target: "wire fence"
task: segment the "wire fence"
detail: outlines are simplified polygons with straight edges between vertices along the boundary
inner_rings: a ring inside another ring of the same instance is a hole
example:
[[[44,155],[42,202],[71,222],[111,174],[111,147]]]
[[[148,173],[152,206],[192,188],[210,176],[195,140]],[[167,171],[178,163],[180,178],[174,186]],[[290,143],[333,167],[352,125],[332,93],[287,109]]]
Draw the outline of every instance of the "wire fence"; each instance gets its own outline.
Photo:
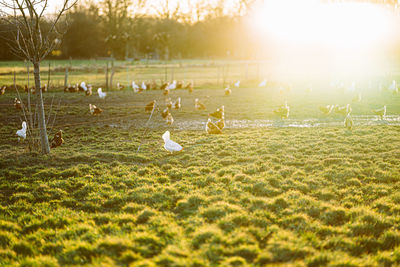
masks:
[[[243,82],[256,82],[261,80],[269,75],[266,61],[174,61],[170,62],[154,61],[142,61],[138,62],[116,61],[111,64],[111,61],[97,61],[90,60],[86,61],[74,61],[66,65],[56,61],[52,61],[42,62],[41,69],[42,84],[47,83],[53,88],[62,88],[67,84],[73,85],[81,83],[83,81],[96,87],[102,87],[107,88],[107,82],[109,85],[112,79],[112,88],[116,88],[118,83],[126,88],[130,88],[133,80],[137,83],[142,81],[149,82],[155,81],[159,85],[165,82],[178,81],[193,82],[195,86],[225,86],[233,83],[239,80]],[[7,68],[0,71],[0,85],[11,85],[13,73],[15,70],[17,84],[21,86],[29,85],[33,85],[33,68],[20,65],[14,68]]]

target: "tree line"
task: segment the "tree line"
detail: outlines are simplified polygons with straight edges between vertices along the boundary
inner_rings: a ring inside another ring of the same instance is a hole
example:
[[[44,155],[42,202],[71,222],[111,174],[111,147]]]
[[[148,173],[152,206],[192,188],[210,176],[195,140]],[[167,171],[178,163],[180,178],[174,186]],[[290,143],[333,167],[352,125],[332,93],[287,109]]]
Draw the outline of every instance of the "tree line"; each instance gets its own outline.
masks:
[[[153,13],[135,12],[145,5],[144,0],[104,0],[98,3],[87,1],[76,6],[69,12],[65,22],[66,31],[60,44],[48,57],[66,59],[70,58],[79,59],[110,57],[118,59],[142,59],[146,58],[154,59],[207,58],[222,58],[227,56],[239,58],[249,57],[253,50],[251,43],[246,37],[245,16],[245,10],[252,1],[248,0],[240,0],[236,6],[231,7],[230,13],[224,12],[224,1],[220,1],[220,6],[205,5],[206,2],[198,1],[189,14],[184,14],[179,11],[179,5],[173,10],[168,5],[168,0],[161,1],[161,5],[157,6]],[[18,58],[11,51],[6,39],[14,30],[12,26],[0,23],[0,36],[4,37],[0,44],[0,60],[9,60]],[[46,20],[41,23],[46,24]]]

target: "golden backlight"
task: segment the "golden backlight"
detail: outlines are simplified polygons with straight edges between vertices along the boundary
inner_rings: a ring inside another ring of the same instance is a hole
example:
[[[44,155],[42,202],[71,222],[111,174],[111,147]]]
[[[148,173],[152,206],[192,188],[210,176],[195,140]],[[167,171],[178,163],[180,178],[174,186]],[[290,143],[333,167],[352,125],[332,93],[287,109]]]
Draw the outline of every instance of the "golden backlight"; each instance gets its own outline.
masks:
[[[387,60],[387,52],[396,40],[397,32],[395,11],[394,7],[376,4],[349,2],[331,3],[309,0],[267,0],[253,9],[253,13],[249,21],[253,37],[259,39],[268,50],[268,55],[282,63],[283,61],[286,68],[305,71],[309,70],[320,71],[323,66],[329,71],[359,74],[365,74],[375,70]]]

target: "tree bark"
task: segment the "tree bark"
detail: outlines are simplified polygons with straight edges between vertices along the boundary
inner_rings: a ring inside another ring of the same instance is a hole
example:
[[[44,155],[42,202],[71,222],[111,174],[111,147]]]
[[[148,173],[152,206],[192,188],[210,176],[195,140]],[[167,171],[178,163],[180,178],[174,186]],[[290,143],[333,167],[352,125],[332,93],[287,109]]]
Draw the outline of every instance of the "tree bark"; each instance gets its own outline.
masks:
[[[40,72],[40,63],[36,62],[34,64],[34,75],[36,92],[37,96],[38,110],[38,122],[40,134],[41,145],[42,153],[44,154],[48,154],[50,153],[50,149],[49,144],[47,133],[45,119],[44,105],[43,100],[41,87]]]

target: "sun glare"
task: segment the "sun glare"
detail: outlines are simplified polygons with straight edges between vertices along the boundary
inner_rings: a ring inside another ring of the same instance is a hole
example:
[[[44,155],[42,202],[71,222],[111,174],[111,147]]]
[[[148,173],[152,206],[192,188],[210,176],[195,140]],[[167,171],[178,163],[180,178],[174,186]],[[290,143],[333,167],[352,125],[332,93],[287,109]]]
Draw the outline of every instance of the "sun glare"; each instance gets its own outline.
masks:
[[[254,37],[261,42],[274,44],[274,54],[290,54],[292,61],[294,57],[307,57],[307,60],[318,60],[330,58],[334,58],[336,64],[340,62],[342,71],[349,67],[355,69],[365,68],[366,63],[381,57],[389,45],[395,41],[396,19],[393,11],[383,5],[364,3],[345,2],[335,3],[324,3],[320,1],[306,0],[301,1],[291,0],[268,0],[257,6],[249,21]],[[310,54],[315,54],[314,58],[310,58]],[[321,57],[321,50],[324,56]]]

